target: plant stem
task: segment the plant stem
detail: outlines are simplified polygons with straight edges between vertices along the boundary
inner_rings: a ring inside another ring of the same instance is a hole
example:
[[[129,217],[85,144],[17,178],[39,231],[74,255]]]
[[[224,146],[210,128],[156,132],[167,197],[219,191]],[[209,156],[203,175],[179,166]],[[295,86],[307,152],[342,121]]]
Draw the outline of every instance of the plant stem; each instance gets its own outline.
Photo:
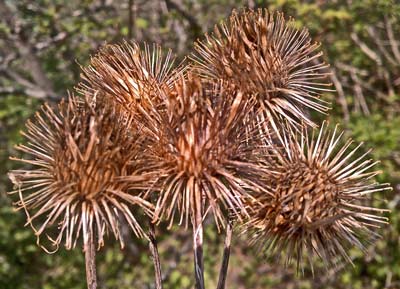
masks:
[[[85,258],[86,276],[87,280],[87,285],[88,289],[96,289],[97,287],[96,265],[95,259],[96,255],[95,247],[93,237],[93,233],[89,231],[89,237],[87,242],[84,246]]]
[[[203,236],[202,211],[199,207],[195,213],[194,219],[192,223],[193,223],[193,238],[194,260],[194,264],[196,284],[196,289],[205,289],[204,280],[204,273],[203,250]]]
[[[222,262],[220,270],[218,283],[217,288],[218,289],[224,289],[225,287],[226,280],[229,263],[232,234],[232,225],[229,221],[226,227],[226,233],[224,245],[224,249],[223,253]]]
[[[156,289],[162,289],[162,276],[160,258],[159,256],[157,244],[155,232],[155,227],[153,223],[149,219],[149,246],[152,256],[154,266],[155,274],[155,281]]]

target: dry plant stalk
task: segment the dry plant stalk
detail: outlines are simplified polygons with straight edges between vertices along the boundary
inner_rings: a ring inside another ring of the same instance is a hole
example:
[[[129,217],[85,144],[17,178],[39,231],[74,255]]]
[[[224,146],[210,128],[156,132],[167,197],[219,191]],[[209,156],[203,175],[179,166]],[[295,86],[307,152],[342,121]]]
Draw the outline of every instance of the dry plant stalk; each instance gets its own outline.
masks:
[[[100,93],[101,97],[107,99],[113,105],[117,106],[136,121],[128,125],[136,129],[142,128],[146,130],[143,124],[149,116],[149,112],[153,110],[163,110],[165,106],[163,97],[164,91],[168,91],[173,85],[179,72],[186,70],[182,65],[172,69],[175,59],[172,55],[171,51],[164,53],[160,46],[154,44],[151,48],[146,44],[141,48],[137,43],[124,41],[121,45],[106,45],[92,58],[88,67],[83,68],[82,82],[79,84],[77,89],[81,94],[95,97]],[[157,248],[157,243],[153,228],[154,224],[151,224],[148,236],[149,244],[153,259],[156,278],[156,288],[161,288],[162,277]],[[138,169],[137,173],[150,175],[155,172],[149,169],[142,157],[138,157],[135,161]],[[144,179],[141,187],[134,186],[145,192],[156,189],[148,179]],[[146,145],[142,145],[141,151],[145,156]],[[144,140],[148,142],[149,138]],[[146,135],[142,131],[141,134]],[[147,168],[147,172],[143,171]]]
[[[318,256],[323,262],[327,268],[336,265],[342,258],[351,263],[351,259],[346,251],[354,246],[365,250],[363,242],[372,240],[378,236],[373,230],[387,223],[387,218],[380,215],[387,210],[367,206],[368,197],[373,193],[391,189],[389,184],[380,184],[373,182],[373,177],[381,172],[370,170],[378,163],[366,158],[368,152],[356,157],[361,144],[350,150],[353,141],[349,140],[343,145],[339,145],[343,133],[338,134],[337,126],[332,132],[327,129],[325,122],[317,136],[312,133],[312,138],[308,136],[307,129],[298,134],[290,129],[284,134],[284,142],[281,148],[277,148],[274,157],[276,161],[272,168],[275,172],[275,176],[268,175],[265,179],[265,185],[272,194],[260,194],[256,197],[257,201],[248,205],[253,209],[249,220],[244,224],[243,229],[252,233],[251,237],[253,242],[258,242],[260,246],[265,248],[267,254],[280,258],[286,252],[286,265],[296,258],[298,268],[304,266],[303,257],[305,252],[312,267],[313,256]]]
[[[27,121],[27,132],[23,133],[28,141],[28,145],[20,145],[15,148],[27,155],[25,159],[13,158],[11,159],[31,166],[25,169],[11,171],[10,176],[17,188],[14,194],[19,194],[20,200],[16,203],[17,207],[26,211],[28,221],[38,238],[45,232],[48,237],[51,231],[58,231],[55,237],[48,239],[57,247],[64,241],[66,249],[72,249],[76,244],[79,237],[83,236],[83,245],[88,261],[88,288],[95,288],[94,263],[95,243],[99,249],[104,243],[104,235],[111,231],[122,247],[124,246],[120,228],[122,219],[128,223],[135,235],[141,237],[143,233],[141,225],[137,219],[138,213],[133,210],[132,204],[152,218],[154,205],[138,196],[139,191],[129,189],[138,181],[142,181],[146,176],[136,175],[135,159],[140,152],[141,141],[136,131],[130,129],[130,119],[116,112],[116,108],[108,103],[95,100],[82,100],[70,95],[68,102],[62,101],[56,109],[52,109],[46,103],[36,115],[34,121]]]

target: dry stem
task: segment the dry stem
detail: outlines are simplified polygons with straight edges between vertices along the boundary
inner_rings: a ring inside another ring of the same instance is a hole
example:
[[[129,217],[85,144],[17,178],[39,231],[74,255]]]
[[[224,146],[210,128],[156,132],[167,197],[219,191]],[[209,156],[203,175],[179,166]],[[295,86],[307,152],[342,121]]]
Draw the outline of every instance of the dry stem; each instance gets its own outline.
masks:
[[[162,278],[161,265],[158,250],[156,238],[155,233],[155,227],[151,220],[149,222],[149,246],[152,256],[154,266],[155,274],[155,281],[156,289],[162,289]]]
[[[194,265],[196,284],[196,289],[205,289],[204,280],[204,273],[203,250],[203,236],[202,211],[199,207],[194,215],[193,222],[193,238],[194,260]]]
[[[217,288],[218,289],[224,289],[226,281],[228,268],[229,264],[230,252],[231,243],[232,235],[232,225],[229,221],[226,227],[226,233],[224,247],[222,262],[220,270],[218,283]]]
[[[96,272],[95,255],[96,257],[95,246],[93,240],[93,233],[91,232],[90,231],[88,240],[84,246],[85,258],[86,271],[87,285],[88,289],[96,289],[97,287],[97,279]]]

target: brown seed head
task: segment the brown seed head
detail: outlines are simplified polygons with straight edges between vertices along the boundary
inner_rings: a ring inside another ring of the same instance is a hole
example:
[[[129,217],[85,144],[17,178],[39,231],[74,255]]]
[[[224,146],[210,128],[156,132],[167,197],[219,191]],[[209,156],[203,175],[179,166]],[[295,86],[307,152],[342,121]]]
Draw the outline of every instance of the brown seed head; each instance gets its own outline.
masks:
[[[143,51],[136,43],[123,42],[125,43],[105,46],[91,59],[91,65],[82,69],[83,73],[82,77],[84,82],[80,83],[78,90],[85,94],[93,94],[100,91],[121,104],[130,111],[136,111],[136,106],[138,103],[144,106],[153,105],[153,102],[157,103],[158,93],[161,86],[169,86],[173,81],[172,67],[174,59],[170,50],[165,56],[163,53],[161,47],[154,45],[151,49],[148,45],[144,45]]]
[[[189,73],[186,77],[181,77],[167,93],[169,97],[165,97],[165,110],[154,110],[144,126],[148,128],[147,136],[151,144],[146,162],[149,167],[157,172],[157,184],[160,189],[156,209],[156,218],[164,218],[172,222],[177,210],[180,215],[180,223],[185,219],[186,226],[190,218],[199,213],[204,217],[209,210],[213,214],[217,224],[223,224],[226,218],[225,210],[231,210],[237,215],[239,211],[243,211],[243,199],[249,196],[247,189],[254,186],[253,181],[256,177],[259,168],[251,163],[251,159],[257,155],[257,137],[247,131],[246,123],[253,103],[248,99],[244,99],[241,93],[230,92],[217,85],[210,85],[203,82],[197,77]],[[227,97],[231,93],[236,93]]]
[[[265,119],[270,122],[276,131],[279,126],[279,122],[283,119],[294,125],[298,125],[302,122],[314,126],[314,124],[303,111],[302,107],[307,107],[323,113],[328,109],[325,102],[319,99],[320,92],[326,90],[325,87],[330,85],[325,81],[327,74],[324,70],[328,66],[321,61],[322,52],[318,52],[319,44],[312,43],[307,29],[298,30],[292,21],[286,22],[282,13],[272,13],[261,9],[257,11],[244,11],[240,13],[234,11],[229,20],[216,27],[210,37],[206,34],[206,40],[197,42],[195,46],[196,54],[192,55],[196,68],[202,75],[211,79],[222,79],[226,81],[226,85],[232,85],[247,95],[255,95],[258,99],[258,108]]]
[[[130,206],[137,205],[143,209],[146,214],[152,215],[152,205],[136,195],[130,188],[136,179],[143,179],[139,176],[135,177],[135,159],[138,154],[140,142],[136,134],[128,129],[130,120],[117,113],[111,104],[93,101],[82,101],[72,95],[67,102],[63,100],[55,110],[46,105],[37,113],[33,122],[27,121],[27,132],[23,133],[29,142],[25,145],[20,145],[16,148],[30,157],[26,159],[11,158],[30,166],[26,169],[15,170],[10,173],[10,177],[18,189],[13,193],[19,193],[20,200],[15,204],[26,211],[28,219],[37,236],[53,228],[59,231],[52,241],[57,246],[64,241],[67,249],[74,247],[79,236],[83,236],[84,244],[88,241],[92,234],[97,236],[98,247],[102,246],[104,234],[111,230],[116,238],[124,245],[119,225],[124,218],[136,235],[141,236],[142,230]],[[39,229],[35,229],[34,224],[40,223]]]
[[[311,262],[313,254],[320,257],[327,267],[336,264],[341,257],[350,262],[352,262],[346,251],[354,246],[364,249],[363,241],[372,239],[378,235],[372,230],[387,222],[387,218],[378,215],[386,210],[379,209],[367,206],[368,196],[372,193],[390,189],[389,185],[373,183],[372,178],[380,172],[368,170],[377,163],[365,158],[367,153],[351,161],[359,146],[349,152],[348,149],[352,142],[348,141],[344,146],[338,148],[338,143],[342,135],[337,136],[337,128],[332,134],[326,130],[323,125],[318,136],[309,141],[306,133],[298,134],[290,132],[285,135],[284,142],[282,150],[276,149],[277,164],[273,168],[276,173],[274,177],[269,176],[264,180],[271,194],[260,194],[256,197],[257,201],[250,204],[254,209],[249,220],[243,227],[253,233],[252,239],[266,248],[266,252],[277,257],[283,252],[287,252],[286,263],[290,263],[293,258],[297,259],[297,265],[302,265],[303,253],[307,252]]]

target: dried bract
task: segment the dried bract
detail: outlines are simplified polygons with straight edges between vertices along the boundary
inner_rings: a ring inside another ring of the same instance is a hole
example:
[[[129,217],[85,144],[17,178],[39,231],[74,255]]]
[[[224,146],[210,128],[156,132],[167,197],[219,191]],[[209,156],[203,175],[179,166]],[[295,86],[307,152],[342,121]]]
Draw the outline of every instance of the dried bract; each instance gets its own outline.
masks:
[[[202,76],[212,79],[222,79],[226,81],[226,85],[235,87],[246,95],[253,95],[257,97],[261,116],[277,131],[283,119],[293,125],[298,126],[303,122],[314,127],[314,124],[303,111],[303,106],[321,112],[328,111],[327,103],[320,99],[320,93],[326,89],[330,84],[326,83],[326,64],[321,61],[322,52],[318,52],[319,44],[312,43],[307,29],[298,30],[292,21],[286,22],[282,13],[272,13],[261,9],[257,11],[244,11],[240,13],[234,11],[229,20],[216,27],[211,35],[206,35],[206,40],[197,42],[195,46],[196,53],[192,55],[196,68]]]
[[[83,235],[84,245],[92,238],[97,238],[98,247],[103,246],[105,233],[111,231],[123,247],[124,243],[120,229],[121,221],[127,222],[137,236],[142,236],[142,231],[131,205],[152,217],[152,205],[135,194],[130,188],[138,180],[143,181],[141,176],[135,176],[135,159],[139,153],[140,140],[135,132],[128,129],[130,120],[117,113],[111,104],[93,101],[84,101],[72,96],[67,102],[61,101],[57,109],[53,109],[46,105],[37,113],[33,122],[27,121],[27,132],[22,134],[28,139],[27,145],[20,145],[16,148],[27,155],[26,159],[11,158],[29,166],[25,169],[15,170],[10,173],[10,177],[18,189],[13,193],[19,194],[20,200],[15,204],[26,211],[28,220],[38,237],[44,232],[48,235],[57,230],[56,237],[51,239],[56,246],[65,241],[66,248],[70,249],[75,246],[78,238]],[[38,230],[34,228],[39,224]]]
[[[364,241],[372,241],[377,235],[373,230],[387,222],[387,218],[378,215],[386,210],[368,206],[369,196],[373,193],[390,189],[389,185],[375,183],[372,178],[380,172],[371,170],[377,162],[365,158],[368,152],[352,159],[360,145],[350,151],[351,139],[342,146],[338,145],[342,135],[338,135],[336,127],[332,133],[323,126],[315,140],[314,136],[309,140],[306,132],[300,133],[286,133],[282,150],[276,149],[276,164],[272,167],[276,174],[272,179],[270,175],[265,180],[266,187],[273,194],[260,194],[256,197],[257,201],[250,204],[254,209],[249,220],[244,226],[245,231],[252,232],[253,241],[264,247],[267,253],[278,258],[286,251],[286,264],[290,263],[294,257],[297,261],[297,265],[303,265],[303,254],[308,255],[310,263],[314,255],[322,259],[327,268],[343,259],[352,262],[346,251],[354,246],[364,249]]]

